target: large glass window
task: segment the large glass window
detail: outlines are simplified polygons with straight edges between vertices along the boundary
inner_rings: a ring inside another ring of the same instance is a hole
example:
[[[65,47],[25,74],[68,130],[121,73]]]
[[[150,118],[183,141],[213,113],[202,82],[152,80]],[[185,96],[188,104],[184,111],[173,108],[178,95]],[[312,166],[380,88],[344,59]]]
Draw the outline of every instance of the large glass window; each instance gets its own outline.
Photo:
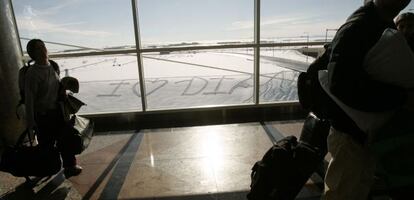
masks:
[[[94,0],[44,0],[40,1],[26,0],[13,0],[13,4],[23,48],[29,39],[39,38],[45,41],[51,55],[60,65],[63,76],[72,76],[80,80],[81,88],[78,97],[89,105],[80,111],[86,113],[138,111],[236,105],[251,105],[256,103],[254,97],[258,94],[260,103],[277,103],[289,101],[297,101],[297,88],[296,83],[299,73],[306,70],[309,65],[323,50],[323,44],[331,40],[340,26],[352,12],[363,4],[363,0],[299,0],[295,1],[281,0]],[[260,2],[259,12],[260,16],[259,35],[255,35],[255,2]],[[403,12],[412,11],[414,3],[411,3]],[[255,64],[258,64],[260,74],[254,74]],[[141,95],[141,87],[146,91],[145,97]],[[132,5],[137,7],[136,17]],[[260,39],[260,43],[254,43],[256,37]],[[255,54],[255,50],[259,50],[260,57]],[[142,69],[142,77],[137,73]],[[141,47],[136,48],[137,42]],[[145,105],[140,101],[145,100]]]

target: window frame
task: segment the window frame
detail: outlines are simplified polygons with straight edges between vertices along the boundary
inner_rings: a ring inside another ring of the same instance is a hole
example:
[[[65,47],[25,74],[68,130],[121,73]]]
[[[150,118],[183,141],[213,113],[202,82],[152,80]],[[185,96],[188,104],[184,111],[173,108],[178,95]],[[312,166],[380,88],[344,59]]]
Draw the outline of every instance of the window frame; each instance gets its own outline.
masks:
[[[136,54],[137,58],[137,63],[140,87],[140,94],[146,94],[144,70],[142,54],[145,53],[150,53],[166,51],[172,52],[181,51],[201,50],[224,49],[253,48],[254,52],[254,85],[253,104],[227,105],[198,106],[194,107],[174,109],[175,108],[167,109],[153,109],[149,110],[147,104],[147,99],[146,95],[141,95],[141,100],[142,110],[136,112],[140,113],[144,113],[176,111],[187,111],[214,108],[214,109],[221,108],[227,109],[230,108],[242,108],[259,107],[272,105],[283,106],[283,105],[290,106],[293,104],[298,104],[298,101],[265,102],[260,102],[260,52],[261,48],[276,47],[310,46],[323,46],[327,41],[315,42],[300,42],[278,43],[273,42],[269,43],[261,43],[260,26],[260,22],[261,0],[252,0],[254,3],[254,38],[253,43],[231,44],[196,46],[165,47],[159,48],[150,48],[141,46],[141,41],[137,0],[131,0],[131,5],[133,17],[135,41],[136,44],[135,48],[119,50],[107,50],[91,52],[73,53],[52,53],[48,56],[51,58],[66,58],[88,56],[127,54]],[[89,113],[95,116],[96,113]],[[19,30],[17,26],[15,30]]]

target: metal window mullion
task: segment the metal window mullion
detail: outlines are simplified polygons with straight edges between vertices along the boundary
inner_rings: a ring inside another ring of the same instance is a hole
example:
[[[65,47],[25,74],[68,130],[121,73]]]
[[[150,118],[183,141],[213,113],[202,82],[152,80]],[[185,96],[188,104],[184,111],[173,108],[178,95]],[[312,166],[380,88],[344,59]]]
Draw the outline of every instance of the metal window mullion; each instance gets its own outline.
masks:
[[[133,14],[134,26],[135,38],[136,46],[137,60],[138,68],[140,92],[141,96],[142,110],[144,113],[147,109],[146,91],[145,88],[144,70],[143,68],[141,46],[140,35],[139,20],[137,3],[135,2],[138,0],[131,0],[132,4]]]
[[[227,45],[207,46],[185,47],[163,48],[143,48],[139,49],[139,53],[148,53],[166,51],[184,51],[199,50],[222,49],[246,48],[254,48],[259,45],[253,44],[240,44],[238,45]],[[110,50],[90,52],[72,53],[53,53],[49,54],[49,57],[54,58],[73,57],[88,56],[107,55],[120,54],[124,54],[137,53],[137,49],[125,49],[127,50],[121,49],[123,50]],[[269,47],[278,47],[301,46],[322,46],[326,43],[323,41],[319,42],[310,42],[307,44],[306,42],[284,43],[260,43],[260,48]]]
[[[254,0],[254,45],[255,43],[254,52],[254,101],[257,106],[259,104],[260,84],[260,0]]]

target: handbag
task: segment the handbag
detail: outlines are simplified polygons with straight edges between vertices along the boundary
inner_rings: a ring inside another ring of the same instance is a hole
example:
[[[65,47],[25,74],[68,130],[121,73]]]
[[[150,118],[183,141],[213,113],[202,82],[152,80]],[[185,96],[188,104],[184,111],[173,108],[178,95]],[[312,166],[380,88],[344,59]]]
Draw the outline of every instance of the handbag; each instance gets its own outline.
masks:
[[[318,78],[318,71],[327,69],[330,57],[330,49],[329,45],[325,45],[324,48],[325,49],[324,53],[313,61],[309,66],[306,72],[301,72],[298,77],[297,82],[298,97],[299,101],[303,108],[316,114],[320,118],[326,119],[329,118],[329,112],[335,104],[322,88]]]
[[[63,101],[60,101],[61,108],[63,116],[65,120],[65,121],[69,121],[71,118],[71,116],[78,112],[82,106],[86,105],[86,104],[77,98],[70,94],[64,96],[63,99]]]
[[[57,148],[53,146],[34,145],[31,141],[29,146],[23,145],[25,136],[26,137],[27,135],[30,139],[30,132],[26,129],[20,136],[15,146],[7,146],[2,154],[0,165],[0,171],[8,172],[14,176],[19,177],[26,177],[30,176],[43,177],[54,175],[60,171],[62,163],[60,158],[60,154]]]
[[[86,105],[86,104],[77,98],[73,96],[73,93],[78,93],[79,91],[79,83],[77,79],[73,77],[63,77],[60,83],[61,85],[59,92],[59,102],[65,121],[69,121],[71,116],[79,111],[82,106]],[[71,92],[68,95],[67,90]]]
[[[88,147],[93,136],[94,126],[94,122],[86,118],[79,116],[73,115],[65,128],[64,132],[58,146],[62,152],[69,152],[76,155],[80,154]]]

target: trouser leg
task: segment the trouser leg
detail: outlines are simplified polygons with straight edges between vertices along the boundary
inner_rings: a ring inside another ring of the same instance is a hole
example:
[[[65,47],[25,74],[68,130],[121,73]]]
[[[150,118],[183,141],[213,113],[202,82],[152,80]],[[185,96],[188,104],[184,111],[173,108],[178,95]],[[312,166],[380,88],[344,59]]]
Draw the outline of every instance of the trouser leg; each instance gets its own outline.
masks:
[[[63,127],[65,126],[65,122],[63,120],[61,113],[57,110],[58,111],[49,112],[44,115],[37,115],[36,120],[38,131],[38,139],[39,145],[48,146],[55,146],[56,142],[60,139],[60,137],[63,132]],[[69,152],[61,151],[61,155],[63,163],[63,168],[71,167],[76,165],[76,159],[75,155]],[[59,148],[60,140],[57,144]]]
[[[75,166],[77,163],[77,161],[75,155],[68,153],[70,154],[62,152],[61,151],[61,155],[63,163],[63,167],[66,168]]]
[[[345,133],[332,129],[328,137],[328,150],[331,154],[332,157],[327,170],[325,180],[325,192],[321,199],[332,200],[367,200],[372,185],[374,181],[375,167],[375,162],[373,156],[369,153],[368,149],[355,141],[352,137]]]

